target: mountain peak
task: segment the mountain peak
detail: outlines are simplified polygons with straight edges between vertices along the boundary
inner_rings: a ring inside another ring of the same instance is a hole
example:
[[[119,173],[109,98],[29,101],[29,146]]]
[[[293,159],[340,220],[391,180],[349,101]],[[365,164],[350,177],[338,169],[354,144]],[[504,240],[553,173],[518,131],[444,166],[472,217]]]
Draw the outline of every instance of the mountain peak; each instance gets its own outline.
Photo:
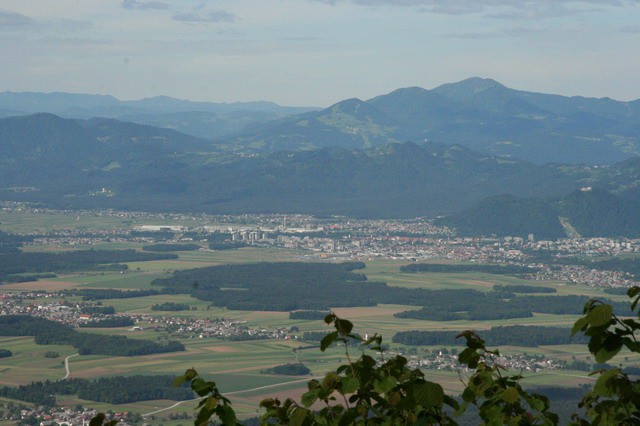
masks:
[[[490,89],[505,89],[507,87],[492,79],[476,77],[472,77],[455,83],[444,84],[433,89],[434,92],[450,97],[457,97],[464,94],[468,96],[477,94]]]

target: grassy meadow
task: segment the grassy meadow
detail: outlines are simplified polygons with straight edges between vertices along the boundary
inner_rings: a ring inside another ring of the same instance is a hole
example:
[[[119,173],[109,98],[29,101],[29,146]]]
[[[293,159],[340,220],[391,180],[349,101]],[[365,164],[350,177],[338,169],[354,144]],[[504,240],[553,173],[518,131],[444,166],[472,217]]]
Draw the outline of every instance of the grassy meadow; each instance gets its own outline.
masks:
[[[244,416],[255,416],[258,400],[268,396],[286,397],[300,395],[306,388],[307,377],[281,376],[262,374],[261,370],[292,362],[302,362],[312,370],[312,376],[320,376],[346,361],[343,348],[332,348],[323,354],[317,347],[294,351],[296,347],[313,345],[292,340],[229,341],[175,334],[170,336],[150,329],[131,331],[126,328],[112,329],[79,329],[87,332],[124,335],[142,339],[179,339],[186,347],[187,351],[136,357],[77,356],[70,359],[71,377],[93,378],[103,376],[146,374],[180,375],[188,368],[196,368],[204,377],[214,380],[233,402],[238,413]],[[128,271],[81,272],[66,274],[45,281],[13,284],[0,287],[0,292],[94,288],[133,289],[152,288],[151,282],[157,278],[166,277],[175,270],[234,263],[287,261],[300,260],[302,253],[296,251],[256,248],[243,248],[238,250],[177,252],[179,259],[128,263]],[[391,343],[392,336],[398,331],[415,330],[481,330],[500,325],[545,325],[569,327],[578,317],[574,315],[536,314],[531,318],[489,321],[454,321],[442,322],[395,318],[393,314],[418,307],[386,304],[373,307],[335,308],[337,314],[354,322],[356,331],[362,334],[380,333],[393,351],[409,352],[417,349]],[[117,312],[171,316],[175,317],[228,318],[248,326],[268,329],[297,327],[300,335],[306,331],[332,331],[322,321],[290,320],[287,312],[235,311],[215,307],[186,295],[158,295],[139,298],[103,300],[104,306],[114,306]],[[367,260],[364,272],[370,281],[383,281],[392,286],[431,289],[473,289],[490,292],[495,284],[514,284],[537,285],[557,288],[557,295],[583,295],[625,300],[622,296],[607,295],[599,289],[556,282],[535,282],[507,276],[482,273],[401,273],[398,268],[407,263],[397,260]],[[64,375],[63,358],[77,353],[73,347],[60,345],[36,345],[31,337],[0,337],[0,348],[12,350],[14,356],[0,359],[0,384],[14,386],[41,380],[60,380]],[[0,229],[11,232],[63,229],[124,229],[136,224],[135,220],[86,214],[72,215],[53,215],[42,213],[10,213],[2,216]],[[532,386],[571,386],[594,381],[586,372],[563,370],[529,374],[522,384]],[[590,359],[587,347],[580,345],[559,345],[534,348],[502,347],[501,352],[538,354],[557,359]],[[63,396],[58,399],[69,404],[79,403],[102,410],[113,409],[148,413],[171,406],[175,401],[147,401],[115,407]],[[426,370],[427,377],[443,385],[448,392],[457,393],[462,387],[457,373],[452,371]],[[189,304],[193,310],[173,312],[153,311],[151,306],[166,302]],[[190,401],[156,415],[161,417],[173,413],[191,412],[197,403]],[[143,244],[106,243],[91,247],[98,249],[132,248],[140,250]],[[88,248],[80,246],[30,247],[26,250],[58,250]],[[623,355],[615,359],[625,363],[639,363],[638,356],[625,360]],[[45,351],[59,352],[60,358],[44,358]],[[166,425],[190,422],[183,421],[162,421]],[[36,304],[52,301],[48,299],[32,301]],[[357,356],[359,349],[352,349],[351,354]]]

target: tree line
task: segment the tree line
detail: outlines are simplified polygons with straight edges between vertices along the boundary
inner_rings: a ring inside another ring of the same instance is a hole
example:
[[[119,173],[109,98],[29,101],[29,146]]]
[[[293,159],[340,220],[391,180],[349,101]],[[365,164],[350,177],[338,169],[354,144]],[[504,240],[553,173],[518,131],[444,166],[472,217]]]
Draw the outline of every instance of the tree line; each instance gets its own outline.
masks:
[[[172,277],[154,280],[152,284],[163,287],[165,292],[186,293],[201,300],[210,301],[212,305],[240,310],[288,311],[305,310],[325,310],[333,307],[372,306],[383,303],[418,306],[424,307],[419,310],[397,313],[396,317],[444,321],[474,319],[482,320],[531,317],[534,312],[556,314],[578,314],[588,298],[579,296],[517,296],[513,293],[499,292],[484,292],[468,289],[456,289],[436,290],[391,287],[382,282],[369,282],[364,274],[354,273],[353,269],[365,267],[363,263],[353,262],[340,264],[287,262],[279,263],[236,264],[176,271]],[[605,300],[621,312],[629,311],[626,305]]]
[[[173,376],[144,376],[138,375],[125,377],[121,376],[107,377],[91,380],[75,378],[58,381],[35,382],[17,387],[0,387],[0,396],[50,407],[55,405],[56,401],[55,395],[75,395],[80,399],[113,404],[122,404],[140,401],[165,399],[178,401],[192,399],[194,395],[192,390],[186,387],[172,387]]]
[[[298,311],[293,311],[289,313],[289,319],[315,320],[322,320],[331,312],[329,311],[305,310],[296,310]]]
[[[146,340],[130,339],[124,336],[113,336],[80,332],[75,331],[69,326],[42,318],[22,315],[0,316],[0,336],[34,336],[36,344],[48,345],[49,344],[70,345],[77,349],[79,354],[84,355],[94,354],[118,356],[132,356],[181,351],[185,350],[184,345],[176,341],[170,341],[165,344],[159,344],[155,342]]]
[[[155,304],[151,306],[151,310],[158,311],[177,311],[190,310],[191,306],[187,304],[176,303],[172,302],[166,302],[159,304]]]
[[[400,267],[400,271],[406,273],[430,272],[441,273],[453,273],[472,272],[507,275],[514,275],[529,274],[538,272],[540,268],[531,268],[526,266],[510,265],[486,264],[454,264],[432,263],[414,263],[406,265]]]
[[[0,276],[16,274],[51,272],[55,273],[82,270],[91,270],[109,268],[105,265],[118,264],[128,262],[175,259],[178,255],[167,253],[141,253],[131,249],[121,250],[91,250],[83,250],[53,253],[47,252],[20,252],[0,253]],[[126,269],[126,265],[118,265],[117,268]]]
[[[120,299],[152,296],[161,294],[160,290],[152,289],[128,290],[106,289],[73,289],[71,290],[64,290],[59,293],[62,295],[74,296],[76,295],[81,296],[83,301],[89,301],[107,299]]]
[[[555,293],[558,291],[554,288],[550,287],[537,286],[525,285],[501,285],[497,284],[493,286],[493,291],[500,291],[516,293],[526,293],[530,294],[539,293]]]
[[[161,252],[184,251],[194,251],[199,249],[201,247],[197,244],[181,244],[163,243],[158,244],[145,245],[142,249],[145,251],[154,252]]]
[[[425,304],[421,309],[396,313],[394,317],[439,321],[470,320],[489,320],[532,317],[534,312],[561,315],[574,315],[582,313],[580,308],[590,299],[585,296],[568,295],[560,296],[520,296],[506,300],[498,297],[491,292],[483,293],[472,290],[436,290],[441,293],[428,300],[420,300]],[[608,299],[603,299],[603,302],[612,305],[619,313],[626,314],[630,312],[627,304],[620,302],[614,302]],[[462,291],[467,292],[463,295],[458,292]]]
[[[583,336],[572,336],[570,329],[557,327],[516,325],[514,326],[498,326],[482,332],[482,336],[486,343],[493,346],[511,346],[534,347],[545,345],[583,344],[589,340]],[[395,333],[391,342],[407,345],[416,346],[452,345],[456,341],[456,337],[461,331],[427,331],[413,330]]]

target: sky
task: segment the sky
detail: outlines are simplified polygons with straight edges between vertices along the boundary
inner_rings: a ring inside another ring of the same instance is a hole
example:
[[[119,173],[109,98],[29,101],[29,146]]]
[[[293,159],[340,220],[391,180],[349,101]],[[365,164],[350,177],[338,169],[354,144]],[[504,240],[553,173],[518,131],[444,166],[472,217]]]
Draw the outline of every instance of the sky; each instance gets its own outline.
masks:
[[[640,98],[640,0],[273,0],[0,0],[0,91],[60,92],[106,94],[125,100],[162,95],[198,101],[228,102],[266,100],[284,105],[324,107],[348,98],[368,99],[402,87],[417,86],[428,89],[474,76],[490,78],[515,89],[574,96],[605,97],[628,101]]]

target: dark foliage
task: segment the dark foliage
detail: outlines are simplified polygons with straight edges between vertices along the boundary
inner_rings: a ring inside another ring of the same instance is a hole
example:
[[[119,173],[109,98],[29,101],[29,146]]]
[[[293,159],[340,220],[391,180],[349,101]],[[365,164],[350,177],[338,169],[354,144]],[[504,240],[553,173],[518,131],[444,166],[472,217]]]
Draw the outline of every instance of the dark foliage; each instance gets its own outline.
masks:
[[[148,261],[153,260],[174,259],[178,256],[174,254],[163,254],[141,253],[134,250],[81,250],[56,253],[42,252],[25,252],[0,254],[0,274],[18,274],[32,272],[59,272],[97,269],[106,264],[116,264],[122,262]],[[127,267],[122,265],[118,268]]]
[[[532,294],[535,293],[556,293],[557,291],[555,288],[538,286],[520,285],[499,285],[497,284],[493,286],[493,291],[500,291],[516,293]]]
[[[289,319],[315,320],[323,320],[331,311],[326,311],[304,310],[294,311],[289,313]]]
[[[528,274],[539,272],[539,268],[530,268],[525,266],[489,264],[454,264],[432,263],[415,263],[399,267],[401,272],[410,273],[426,272],[445,273],[475,272],[493,274],[511,275]]]
[[[74,331],[68,326],[42,318],[27,316],[9,315],[0,317],[0,336],[34,336],[36,344],[59,344],[70,345],[76,348],[81,355],[96,354],[119,356],[131,356],[180,351],[185,351],[184,347],[180,342],[170,341],[165,346],[151,341],[130,339],[124,336],[108,336]]]
[[[571,330],[557,327],[533,326],[525,326],[517,325],[515,326],[504,326],[494,327],[489,330],[482,331],[482,334],[485,341],[492,346],[502,346],[507,345],[512,346],[535,347],[543,345],[585,344],[588,340],[582,336],[571,336]],[[393,343],[398,343],[417,346],[418,345],[430,346],[439,345],[451,345],[456,343],[455,337],[460,333],[457,331],[424,331],[412,330],[414,331],[399,332],[394,335],[392,339]]]
[[[581,237],[640,237],[640,220],[637,214],[640,203],[640,199],[636,194],[626,193],[616,194],[600,189],[585,191],[576,191],[561,198],[554,199],[526,198],[507,195],[488,198],[470,208],[446,218],[440,219],[437,223],[456,228],[461,234],[468,235],[527,236],[531,234],[540,239],[551,239],[567,237],[567,232],[562,223],[569,224]]]
[[[0,230],[0,254],[12,253],[16,253],[20,252],[20,247],[22,243],[27,238],[20,236],[16,235],[7,233]]]
[[[14,354],[9,350],[5,349],[0,349],[0,358],[10,357]]]
[[[331,306],[360,306],[352,303],[363,303],[367,307],[376,303],[367,296],[371,289],[387,286],[381,283],[368,283],[364,275],[351,272],[355,269],[363,268],[364,264],[355,262],[339,264],[317,263],[265,263],[219,266],[178,271],[171,278],[154,280],[152,284],[162,286],[177,293],[189,293],[198,299],[210,301],[216,306],[225,306],[230,309],[249,310],[266,310],[289,311],[299,309],[322,309]],[[335,300],[340,305],[332,305]]]
[[[306,375],[310,374],[311,370],[302,363],[289,363],[287,364],[281,365],[271,368],[260,371],[264,374],[289,375]]]
[[[70,295],[80,295],[84,301],[100,300],[105,299],[119,299],[143,297],[161,294],[160,291],[153,289],[131,290],[103,289],[75,289],[71,290],[64,290],[61,294]]]
[[[580,314],[581,310],[579,307],[584,305],[589,299],[583,296],[521,296],[507,300],[497,298],[490,293],[485,294],[477,292],[468,298],[460,298],[450,290],[440,290],[449,296],[445,299],[434,298],[420,310],[396,313],[395,317],[441,321],[464,320],[485,320],[532,317],[533,312],[561,315],[572,314]],[[620,312],[625,313],[629,312],[629,307],[625,303],[606,300]]]
[[[166,302],[161,304],[156,304],[151,307],[151,310],[158,311],[177,311],[190,310],[191,308],[189,305],[185,304],[176,303],[170,302]]]
[[[165,399],[179,401],[193,398],[193,392],[186,387],[172,387],[173,376],[132,376],[126,377],[117,376],[89,380],[76,378],[53,382],[49,381],[41,382],[36,382],[16,388],[10,387],[0,387],[0,396],[6,397],[42,405],[53,405],[55,399],[54,394],[63,395],[75,395],[79,398],[88,400],[113,404],[121,404],[149,400]]]
[[[168,243],[164,244],[159,244],[147,245],[143,246],[143,251],[158,252],[184,251],[192,251],[197,250],[201,247],[197,244],[171,244]]]

